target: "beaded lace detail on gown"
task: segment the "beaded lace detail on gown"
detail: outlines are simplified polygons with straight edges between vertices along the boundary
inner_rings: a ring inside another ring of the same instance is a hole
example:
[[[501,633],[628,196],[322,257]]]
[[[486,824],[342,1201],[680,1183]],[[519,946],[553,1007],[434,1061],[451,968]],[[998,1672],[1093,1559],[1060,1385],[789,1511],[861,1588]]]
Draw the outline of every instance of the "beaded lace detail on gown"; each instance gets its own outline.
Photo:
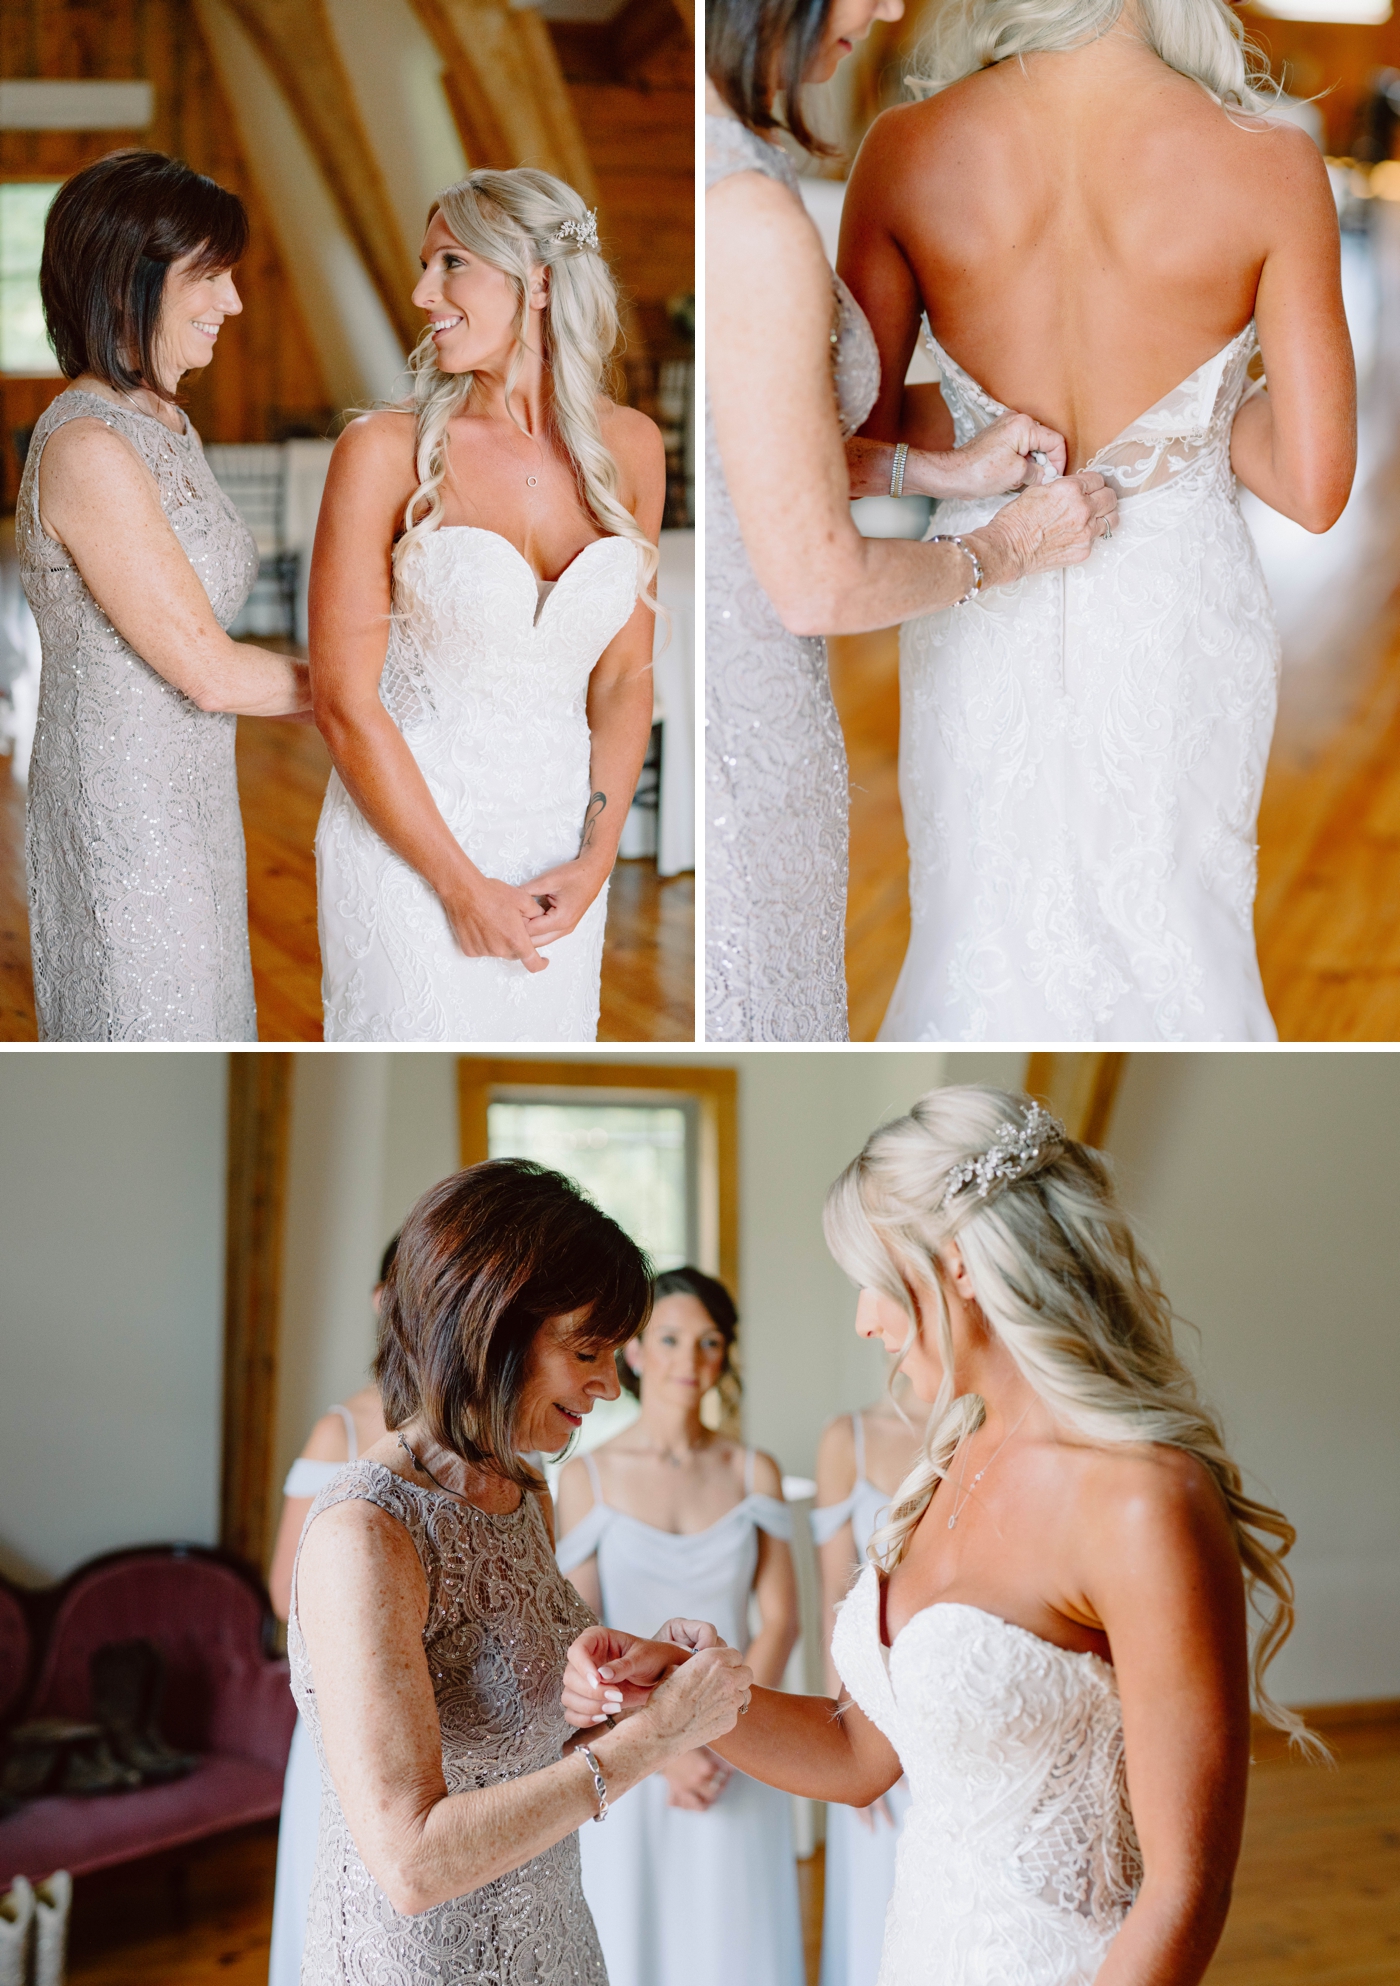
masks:
[[[1113,1668],[1093,1655],[1068,1652],[973,1606],[940,1602],[913,1616],[887,1651],[880,1645],[880,1572],[868,1565],[839,1611],[831,1651],[842,1682],[900,1755],[912,1797],[897,1855],[895,1886],[887,1916],[879,1986],[1090,1986],[1142,1880],[1141,1857],[1127,1793],[1120,1701]]]
[[[558,1570],[538,1500],[527,1494],[516,1511],[496,1516],[404,1480],[378,1463],[362,1461],[347,1466],[318,1496],[306,1521],[347,1499],[362,1498],[384,1510],[407,1529],[424,1568],[430,1601],[423,1637],[441,1728],[444,1778],[450,1795],[501,1783],[554,1764],[571,1732],[559,1703],[567,1648],[594,1618]],[[295,1583],[287,1639],[293,1692],[322,1767],[320,1825],[301,1986],[547,1986],[607,1986],[604,1964],[580,1883],[578,1836],[572,1833],[525,1865],[475,1890],[408,1917],[395,1910],[363,1865],[326,1767],[316,1694],[297,1617]]]
[[[394,618],[379,696],[412,753],[449,828],[483,874],[518,886],[578,855],[589,798],[590,738],[585,705],[592,668],[632,613],[638,593],[639,555],[631,540],[606,536],[585,546],[555,582],[542,585],[521,553],[502,535],[475,526],[440,527],[408,552],[408,569],[395,583]],[[571,933],[546,945],[547,970],[532,974],[517,960],[462,955],[436,892],[380,839],[333,773],[315,838],[326,1041],[593,1041],[598,1025],[606,885]]]
[[[1119,491],[1119,522],[1083,565],[994,589],[961,607],[913,620],[902,628],[900,787],[910,851],[912,927],[908,954],[881,1032],[881,1040],[1275,1040],[1252,939],[1257,814],[1275,714],[1279,643],[1263,573],[1237,501],[1228,445],[1256,343],[1252,323],[1130,425],[1090,463]],[[1004,411],[924,328],[961,446]],[[984,525],[1006,499],[939,503],[934,529],[957,533]]]
[[[724,477],[706,396],[706,1035],[713,1041],[847,1040],[844,944],[849,794],[844,743],[831,694],[825,641],[789,634],[752,572]],[[844,435],[862,426],[879,392],[879,361],[870,326],[844,284],[833,274],[833,373],[837,415]],[[785,184],[800,198],[789,156],[729,117],[706,117],[707,187],[737,172],[758,171]]]
[[[192,426],[179,436],[158,420],[71,387],[53,401],[34,428],[17,505],[16,534],[22,581],[41,636],[42,660],[38,717],[28,791],[26,857],[35,996],[41,1040],[85,1042],[249,1041],[258,1038],[247,928],[244,844],[234,762],[235,715],[204,711],[156,672],[123,640],[96,602],[64,545],[45,534],[39,516],[39,466],[49,436],[70,420],[95,417],[129,441],[153,476],[163,511],[205,590],[216,620],[226,629],[250,592],[259,564],[253,538],[212,474]]]

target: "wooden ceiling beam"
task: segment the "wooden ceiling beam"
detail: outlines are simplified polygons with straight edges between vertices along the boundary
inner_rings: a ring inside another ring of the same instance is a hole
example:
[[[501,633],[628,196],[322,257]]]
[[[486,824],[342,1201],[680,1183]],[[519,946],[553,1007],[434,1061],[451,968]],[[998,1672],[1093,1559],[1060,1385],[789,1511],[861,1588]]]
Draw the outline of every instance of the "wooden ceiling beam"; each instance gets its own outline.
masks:
[[[592,206],[597,204],[597,187],[592,165],[548,28],[534,7],[511,8],[506,0],[410,0],[446,64],[445,86],[470,164],[500,169],[533,164],[565,180]]]
[[[694,29],[693,4],[688,0],[627,0],[627,4],[609,25],[614,65],[622,79],[630,79],[638,74],[649,57],[660,47],[684,31],[693,43]]]
[[[334,37],[323,0],[226,0],[227,5],[256,45],[293,112],[379,296],[407,351],[414,347],[423,325],[410,300],[421,271],[401,236],[397,218]]]

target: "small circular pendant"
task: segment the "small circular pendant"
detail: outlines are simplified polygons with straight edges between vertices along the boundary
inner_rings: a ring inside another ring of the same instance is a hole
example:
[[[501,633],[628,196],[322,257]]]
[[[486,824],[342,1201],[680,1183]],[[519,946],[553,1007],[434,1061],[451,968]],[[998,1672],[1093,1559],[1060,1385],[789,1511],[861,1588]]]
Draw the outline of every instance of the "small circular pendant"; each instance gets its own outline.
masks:
[[[950,1531],[955,1527],[957,1520],[956,1515],[949,1517],[947,1527]]]
[[[527,485],[532,488],[537,487],[538,479],[535,475],[527,476]]]

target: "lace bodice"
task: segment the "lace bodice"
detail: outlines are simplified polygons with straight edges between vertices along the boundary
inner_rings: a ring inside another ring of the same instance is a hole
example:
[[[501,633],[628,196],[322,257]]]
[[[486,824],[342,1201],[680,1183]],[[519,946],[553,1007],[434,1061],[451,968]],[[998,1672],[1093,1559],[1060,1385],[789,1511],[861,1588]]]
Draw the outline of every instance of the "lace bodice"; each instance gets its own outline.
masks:
[[[570,1731],[559,1703],[567,1646],[594,1618],[558,1571],[538,1500],[527,1495],[515,1512],[493,1516],[433,1489],[420,1488],[373,1461],[349,1464],[317,1497],[306,1522],[347,1499],[362,1497],[404,1525],[422,1562],[430,1599],[423,1638],[441,1728],[443,1772],[449,1794],[482,1788],[542,1769],[558,1759]],[[363,1865],[325,1763],[316,1693],[297,1616],[294,1579],[288,1638],[293,1694],[315,1744],[323,1775],[320,1831],[305,1949],[304,1986],[437,1986],[449,1979],[457,1986],[607,1986],[603,1963],[580,1884],[577,1835],[570,1835],[520,1869],[410,1918],[396,1912]]]
[[[979,1980],[1002,1986],[1090,1986],[1141,1881],[1141,1859],[1127,1794],[1121,1713],[1114,1670],[1093,1655],[1068,1652],[977,1608],[939,1602],[913,1616],[888,1651],[881,1646],[879,1570],[868,1565],[839,1611],[831,1651],[843,1684],[900,1755],[912,1795],[888,1919],[879,1986],[965,1986]]]
[[[34,428],[18,500],[16,535],[24,588],[39,627],[43,658],[27,820],[27,863],[35,990],[41,1040],[187,1042],[256,1040],[256,1018],[248,947],[243,838],[234,762],[235,716],[202,710],[143,660],[111,625],[65,547],[45,533],[39,515],[39,470],[44,447],[59,426],[93,417],[127,439],[150,472],[164,513],[224,628],[235,617],[257,575],[254,539],[212,474],[192,426],[179,435],[154,418],[71,387],[54,400]]]
[[[1218,473],[1223,450],[1227,461],[1230,430],[1247,386],[1248,366],[1259,347],[1253,319],[1233,339],[1133,421],[1084,466],[1103,475],[1121,497],[1153,491],[1194,471],[1197,479]],[[933,338],[926,314],[922,321],[924,343],[942,376],[942,394],[954,421],[956,446],[961,447],[1009,410],[993,398]]]
[[[578,855],[589,798],[590,738],[586,706],[591,670],[634,610],[640,571],[637,547],[623,537],[603,537],[584,547],[554,583],[543,588],[520,551],[495,531],[442,526],[411,550],[395,587],[393,622],[379,692],[453,834],[483,874],[518,886]],[[532,975],[517,960],[463,957],[434,891],[370,828],[336,774],[330,782],[317,833],[318,899],[327,1041],[591,1041],[596,1034],[606,888],[570,935],[547,946],[548,970]]]
[[[844,960],[848,787],[844,742],[831,698],[824,641],[789,634],[752,571],[719,456],[706,392],[706,834],[706,1032],[711,1041],[843,1040],[847,1038]],[[879,390],[879,360],[871,328],[844,283],[833,272],[831,342],[835,417],[843,436],[863,425]],[[729,117],[706,117],[706,188],[735,173],[758,172],[777,180],[801,200],[789,155]]]

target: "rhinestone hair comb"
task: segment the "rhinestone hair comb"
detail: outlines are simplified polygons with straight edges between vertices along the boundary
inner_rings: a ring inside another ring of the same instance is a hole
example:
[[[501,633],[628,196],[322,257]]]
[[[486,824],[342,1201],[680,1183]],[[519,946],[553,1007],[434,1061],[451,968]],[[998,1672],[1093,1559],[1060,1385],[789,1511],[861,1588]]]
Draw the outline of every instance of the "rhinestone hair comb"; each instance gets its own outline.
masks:
[[[950,1173],[941,1205],[945,1210],[954,1199],[973,1186],[979,1199],[985,1199],[994,1185],[1020,1178],[1039,1160],[1044,1152],[1065,1142],[1065,1126],[1039,1105],[1032,1101],[1021,1124],[1002,1123],[986,1152],[960,1163]]]
[[[558,243],[574,239],[581,248],[597,251],[600,247],[596,224],[596,210],[590,210],[583,219],[569,219],[562,224],[556,235],[550,238],[552,242]]]

